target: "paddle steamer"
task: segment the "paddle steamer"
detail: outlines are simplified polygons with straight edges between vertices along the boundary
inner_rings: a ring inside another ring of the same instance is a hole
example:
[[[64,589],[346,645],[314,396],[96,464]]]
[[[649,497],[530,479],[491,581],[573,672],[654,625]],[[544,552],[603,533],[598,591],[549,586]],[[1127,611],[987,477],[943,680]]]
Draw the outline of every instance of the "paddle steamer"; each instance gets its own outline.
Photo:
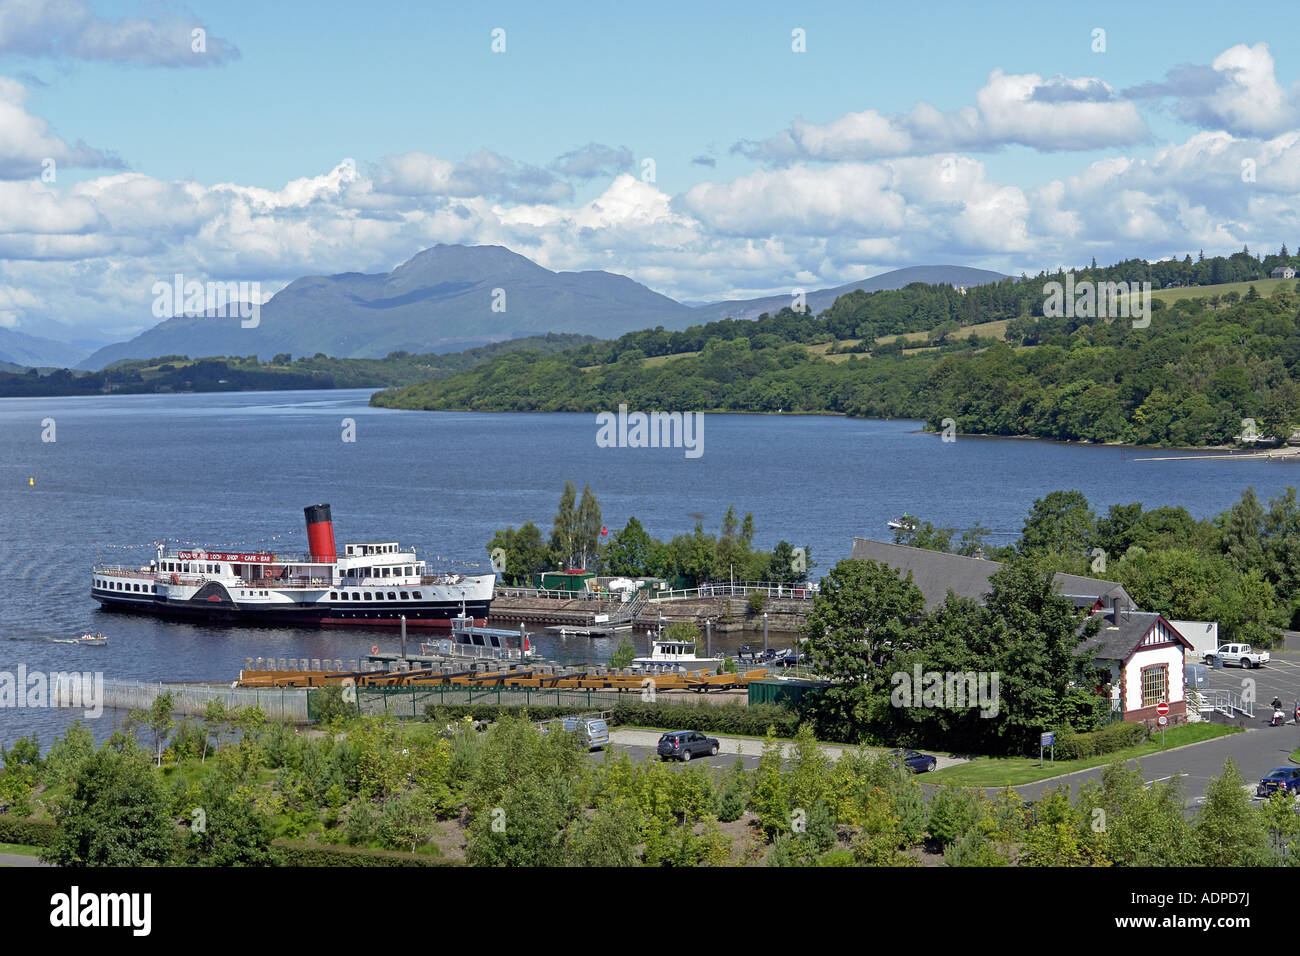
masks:
[[[432,573],[413,550],[403,550],[397,541],[346,543],[342,554],[336,549],[330,505],[322,504],[305,508],[309,549],[307,554],[166,549],[160,545],[155,559],[139,568],[99,563],[93,570],[92,596],[104,609],[134,611],[167,617],[217,622],[296,627],[398,627],[404,617],[408,626],[450,629],[453,618],[468,618],[477,626],[485,626],[494,590],[495,574]]]

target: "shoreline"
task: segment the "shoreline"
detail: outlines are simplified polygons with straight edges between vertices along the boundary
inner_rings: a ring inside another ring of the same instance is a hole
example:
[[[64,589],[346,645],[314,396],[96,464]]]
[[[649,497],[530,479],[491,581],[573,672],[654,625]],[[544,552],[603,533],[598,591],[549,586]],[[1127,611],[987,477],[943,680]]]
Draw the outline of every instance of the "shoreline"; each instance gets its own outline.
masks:
[[[1110,448],[1144,453],[1157,452],[1176,453],[1157,456],[1146,454],[1132,461],[1148,460],[1157,461],[1233,459],[1252,460],[1300,460],[1300,446],[1281,445],[1256,451],[1225,445],[1184,446],[1142,445],[1119,442],[1100,443],[1084,440],[1047,438],[1024,434],[967,433],[956,432],[958,438],[1021,441],[1081,447]],[[0,400],[86,399],[123,397],[236,394],[240,395],[336,392],[370,392],[366,407],[396,412],[441,412],[457,414],[503,415],[508,414],[551,415],[598,414],[587,411],[561,411],[404,408],[373,403],[374,396],[387,390],[387,386],[349,386],[335,388],[235,389],[218,389],[206,391],[80,393],[0,396]],[[924,422],[921,418],[901,417],[853,416],[837,411],[812,411],[784,412],[720,409],[699,409],[704,414],[773,417],[828,417],[881,422],[915,421]],[[913,434],[938,437],[939,433],[924,427],[915,430]]]

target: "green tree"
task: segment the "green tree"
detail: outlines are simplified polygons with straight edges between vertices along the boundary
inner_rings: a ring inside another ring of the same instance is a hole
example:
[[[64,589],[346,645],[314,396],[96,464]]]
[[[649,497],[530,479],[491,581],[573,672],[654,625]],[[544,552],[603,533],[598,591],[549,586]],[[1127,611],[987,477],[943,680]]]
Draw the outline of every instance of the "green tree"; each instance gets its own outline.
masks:
[[[119,733],[76,768],[67,797],[55,804],[56,835],[41,857],[47,862],[66,867],[97,866],[135,867],[164,864],[169,859],[176,844],[176,832],[168,816],[166,802],[147,755],[132,738]]]
[[[837,563],[823,580],[805,624],[806,645],[816,667],[833,682],[817,703],[818,721],[841,727],[849,734],[860,733],[874,721],[882,720],[889,710],[889,678],[882,665],[893,650],[911,644],[923,615],[924,597],[908,575],[902,579],[893,568],[876,562],[845,559]]]
[[[589,867],[631,867],[639,864],[638,845],[643,824],[639,809],[631,802],[620,801],[596,808],[590,816],[582,817],[564,833],[564,861],[566,866]]]
[[[610,657],[608,663],[611,668],[620,669],[631,666],[632,662],[636,655],[636,649],[631,640],[625,637],[620,642]]]
[[[555,557],[555,564],[565,569],[575,568],[580,548],[579,518],[576,509],[577,493],[572,481],[566,481],[558,509],[553,521],[553,530],[550,544]]]
[[[758,817],[759,824],[769,836],[788,831],[791,825],[791,811],[787,781],[783,774],[783,745],[777,740],[774,728],[769,728],[756,771],[751,797],[751,804]]]
[[[1193,842],[1199,863],[1204,866],[1216,867],[1269,865],[1273,860],[1267,821],[1262,813],[1252,806],[1244,788],[1245,782],[1235,762],[1230,758],[1225,762],[1221,775],[1212,778],[1193,827]]]
[[[175,723],[173,715],[174,707],[174,697],[169,691],[156,696],[148,711],[143,714],[143,721],[152,734],[157,766],[161,766],[164,744]]]
[[[1022,553],[1034,552],[1045,553],[1074,554],[1087,553],[1091,548],[1096,532],[1096,518],[1085,496],[1080,491],[1054,491],[1035,501],[1025,522],[1019,546]]]
[[[598,554],[598,545],[602,523],[600,507],[588,484],[583,491],[576,514],[576,527],[579,567],[586,569],[592,566]]]
[[[275,865],[270,846],[273,835],[270,820],[257,807],[248,789],[235,786],[225,774],[212,774],[206,778],[201,788],[200,813],[191,814],[189,849],[203,865],[219,867],[248,866],[262,867]]]
[[[1026,835],[1019,861],[1022,866],[1046,866],[1050,867],[1107,865],[1099,835],[1091,832],[1079,810],[1071,804],[1063,788],[1055,788],[1036,807],[1037,819]]]
[[[502,794],[498,805],[485,807],[471,816],[465,857],[474,866],[557,866],[563,863],[563,831],[573,815],[572,796],[563,778],[546,781],[532,781],[530,785],[513,785]]]
[[[487,548],[489,554],[499,549],[504,553],[504,566],[500,569],[504,580],[517,585],[527,585],[533,575],[552,569],[554,554],[543,542],[540,529],[530,520],[517,529],[511,527],[496,531]]]
[[[206,762],[206,756],[210,744],[219,746],[221,738],[231,719],[224,701],[220,698],[214,698],[205,705],[201,721],[203,736],[201,752],[201,763]]]
[[[604,555],[604,568],[608,574],[618,576],[642,577],[651,573],[655,558],[655,543],[636,517],[632,515],[623,529],[614,533]]]
[[[96,746],[92,732],[78,720],[74,720],[62,737],[55,741],[46,757],[43,772],[44,779],[51,786],[63,788],[70,787],[78,767],[95,752]]]
[[[1185,799],[1178,779],[1146,785],[1140,766],[1131,769],[1117,760],[1104,768],[1100,787],[1090,781],[1081,788],[1079,804],[1085,823],[1096,833],[1101,834],[1106,857],[1115,864],[1125,866],[1172,867],[1191,865],[1195,862],[1191,826],[1184,813]]]
[[[984,622],[977,654],[999,678],[997,716],[983,721],[989,725],[986,746],[997,740],[1009,751],[1028,749],[1045,727],[1070,726],[1078,730],[1093,730],[1102,715],[1103,699],[1091,691],[1100,680],[1088,655],[1079,653],[1082,643],[1094,637],[1101,624],[1096,617],[1083,621],[1071,601],[1056,592],[1053,576],[1031,558],[1019,558],[1008,563],[990,578],[991,589],[983,613]]]

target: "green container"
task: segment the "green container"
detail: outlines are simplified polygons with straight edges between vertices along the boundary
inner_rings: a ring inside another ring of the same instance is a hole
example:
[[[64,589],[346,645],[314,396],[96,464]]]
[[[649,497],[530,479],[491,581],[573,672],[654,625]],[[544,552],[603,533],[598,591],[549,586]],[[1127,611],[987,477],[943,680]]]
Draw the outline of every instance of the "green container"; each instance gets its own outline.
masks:
[[[760,704],[771,704],[785,707],[792,710],[801,711],[806,707],[829,686],[829,682],[801,679],[777,680],[767,680],[751,681],[748,685],[748,701],[749,705]]]
[[[596,577],[595,572],[578,571],[574,572],[546,572],[541,575],[541,588],[576,593],[588,590],[588,582]]]

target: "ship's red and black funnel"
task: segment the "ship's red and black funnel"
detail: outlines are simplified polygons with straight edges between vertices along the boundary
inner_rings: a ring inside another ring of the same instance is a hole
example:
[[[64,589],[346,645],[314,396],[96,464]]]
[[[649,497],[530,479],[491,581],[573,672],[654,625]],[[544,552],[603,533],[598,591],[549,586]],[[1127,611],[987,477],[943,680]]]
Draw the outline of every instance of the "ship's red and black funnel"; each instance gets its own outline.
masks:
[[[336,561],[337,554],[332,522],[330,504],[319,504],[304,508],[306,521],[309,547],[313,563],[331,563]]]

